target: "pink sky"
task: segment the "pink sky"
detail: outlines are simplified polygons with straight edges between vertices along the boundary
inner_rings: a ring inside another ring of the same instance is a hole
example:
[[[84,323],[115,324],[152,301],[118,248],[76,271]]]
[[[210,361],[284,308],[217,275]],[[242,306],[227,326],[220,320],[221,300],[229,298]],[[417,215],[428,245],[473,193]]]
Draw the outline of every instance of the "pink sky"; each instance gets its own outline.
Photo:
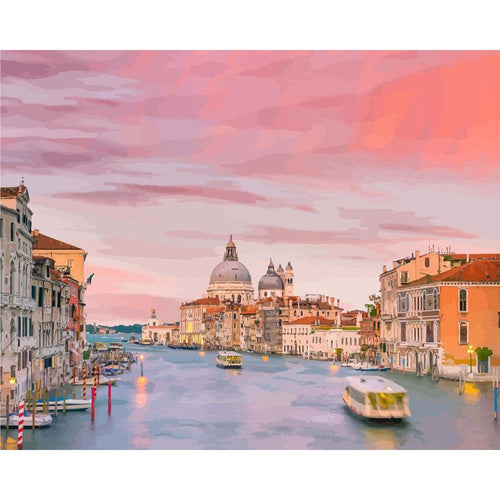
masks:
[[[383,264],[434,244],[461,252],[500,251],[499,197],[500,177],[500,54],[496,52],[364,52],[350,51],[250,52],[230,51],[208,52],[2,52],[2,185],[16,185],[23,175],[30,191],[35,228],[88,250],[87,273],[96,272],[87,296],[88,322],[144,322],[154,306],[165,321],[178,320],[178,303],[204,294],[212,268],[220,261],[229,233],[234,235],[240,258],[250,270],[255,288],[271,256],[276,264],[291,261],[296,272],[296,293],[321,293],[339,297],[346,307],[362,307],[368,295],[378,289],[378,277]]]

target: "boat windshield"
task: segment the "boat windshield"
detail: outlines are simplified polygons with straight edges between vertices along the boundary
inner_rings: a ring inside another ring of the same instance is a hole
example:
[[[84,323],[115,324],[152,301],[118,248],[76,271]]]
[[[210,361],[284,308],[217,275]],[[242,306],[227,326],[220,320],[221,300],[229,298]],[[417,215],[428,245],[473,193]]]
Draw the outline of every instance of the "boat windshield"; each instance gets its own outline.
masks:
[[[371,406],[375,409],[387,409],[400,408],[403,406],[406,394],[404,393],[372,393],[368,393],[368,398]]]

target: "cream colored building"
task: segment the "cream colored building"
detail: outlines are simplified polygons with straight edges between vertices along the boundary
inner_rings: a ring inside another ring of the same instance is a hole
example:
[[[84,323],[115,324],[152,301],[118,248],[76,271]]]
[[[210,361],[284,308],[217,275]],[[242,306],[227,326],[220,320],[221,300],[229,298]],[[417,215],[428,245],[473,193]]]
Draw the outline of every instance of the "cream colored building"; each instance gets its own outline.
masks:
[[[283,324],[283,354],[300,355],[304,357],[308,357],[324,359],[331,359],[335,357],[336,349],[342,349],[342,355],[350,355],[360,352],[361,345],[359,329],[345,329],[337,327],[333,321],[323,317],[305,317],[294,321]]]
[[[177,343],[178,337],[179,325],[175,324],[160,324],[156,315],[155,309],[152,309],[152,312],[147,324],[142,327],[142,340],[149,340],[153,343],[166,345],[170,343]]]
[[[0,194],[0,238],[1,242],[0,273],[1,320],[0,325],[0,366],[1,400],[4,405],[8,393],[11,401],[15,403],[26,396],[31,375],[32,350],[36,345],[33,324],[34,302],[32,298],[32,247],[31,224],[32,212],[28,207],[30,199],[26,186],[22,183],[14,187],[2,187]],[[15,384],[8,383],[11,377]]]

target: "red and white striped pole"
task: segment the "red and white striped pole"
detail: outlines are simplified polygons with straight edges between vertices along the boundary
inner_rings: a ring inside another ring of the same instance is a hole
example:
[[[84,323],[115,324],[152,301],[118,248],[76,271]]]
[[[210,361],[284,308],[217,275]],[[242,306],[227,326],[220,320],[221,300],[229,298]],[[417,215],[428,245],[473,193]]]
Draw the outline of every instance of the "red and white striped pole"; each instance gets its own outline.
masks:
[[[24,418],[24,401],[21,400],[19,403],[18,412],[18,450],[24,449],[23,448],[23,440]],[[34,418],[33,415],[32,418]]]
[[[83,381],[83,392],[82,397],[85,401],[86,397],[86,363],[83,363],[83,375],[82,373]]]

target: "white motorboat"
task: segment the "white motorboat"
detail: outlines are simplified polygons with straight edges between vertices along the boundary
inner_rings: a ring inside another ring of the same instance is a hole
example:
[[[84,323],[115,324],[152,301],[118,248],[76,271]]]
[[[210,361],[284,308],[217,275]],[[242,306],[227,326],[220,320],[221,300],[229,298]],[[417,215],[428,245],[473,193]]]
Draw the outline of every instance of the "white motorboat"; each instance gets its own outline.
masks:
[[[347,377],[348,384],[343,394],[343,399],[346,405],[355,413],[364,417],[372,419],[389,419],[400,420],[411,415],[409,407],[408,396],[407,391],[401,386],[386,378],[373,376],[358,376],[354,377]]]
[[[85,411],[91,407],[91,400],[67,398],[65,404],[66,411]],[[51,398],[48,403],[48,408],[51,412],[55,411],[56,405],[54,398]],[[57,403],[57,410],[62,412],[64,408],[63,398],[58,398]],[[39,399],[37,402],[37,409],[43,409],[43,400]]]
[[[39,428],[46,427],[50,426],[52,422],[52,416],[47,413],[37,413],[35,417],[35,428]],[[33,425],[33,414],[31,413],[25,412],[24,421],[24,428],[31,428]],[[18,425],[19,418],[18,414],[11,413],[9,416],[9,427],[17,427]],[[0,427],[6,427],[6,418],[4,414],[0,418]]]
[[[241,355],[233,351],[219,351],[216,360],[216,366],[224,368],[242,368],[242,359]]]

